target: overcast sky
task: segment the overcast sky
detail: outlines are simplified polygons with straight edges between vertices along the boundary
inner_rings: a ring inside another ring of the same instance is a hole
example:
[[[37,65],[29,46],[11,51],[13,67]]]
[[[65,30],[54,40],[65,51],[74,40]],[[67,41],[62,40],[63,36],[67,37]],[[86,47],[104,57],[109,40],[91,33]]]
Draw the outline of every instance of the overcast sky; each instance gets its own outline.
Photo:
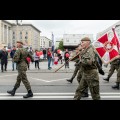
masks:
[[[53,32],[55,39],[61,37],[62,39],[64,33],[65,34],[94,34],[94,38],[95,40],[96,36],[97,33],[102,31],[119,21],[120,20],[23,20],[23,23],[30,23],[34,25],[36,27],[41,31],[41,36],[45,36],[49,38],[50,40],[51,38],[51,33]]]

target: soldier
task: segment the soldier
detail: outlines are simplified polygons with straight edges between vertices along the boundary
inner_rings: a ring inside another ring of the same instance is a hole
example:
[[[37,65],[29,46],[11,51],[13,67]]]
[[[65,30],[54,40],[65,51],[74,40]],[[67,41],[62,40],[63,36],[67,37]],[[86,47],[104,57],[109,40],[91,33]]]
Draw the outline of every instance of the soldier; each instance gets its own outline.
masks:
[[[110,78],[116,69],[116,71],[118,71],[120,62],[120,58],[119,58],[117,59],[116,59],[109,64],[111,64],[109,72],[107,78],[102,79],[106,81],[107,81],[108,83]]]
[[[73,74],[71,78],[66,80],[71,83],[72,83],[74,78],[75,78],[80,68],[79,64],[80,65],[79,63],[78,65],[79,59],[79,55],[75,57],[75,59],[71,61],[75,61],[76,62],[75,65],[75,69]],[[76,55],[78,54],[79,50],[80,49],[76,48]]]
[[[68,82],[72,83],[74,78],[75,78],[76,74],[77,76],[77,80],[79,85],[82,77],[82,72],[83,74],[82,69],[82,67],[79,55],[77,56],[76,56],[74,61],[76,62],[75,65],[75,69],[73,74],[71,78],[72,79],[67,79]],[[83,92],[82,97],[89,97],[88,90],[88,88],[86,88]],[[80,43],[78,48],[76,48],[76,55],[80,52],[79,49],[79,48],[81,45]],[[78,74],[77,75],[77,73],[78,73]]]
[[[15,54],[13,58],[13,61],[16,62],[18,67],[17,66],[18,70],[18,73],[17,80],[14,86],[13,90],[7,91],[7,93],[12,94],[10,95],[14,96],[17,89],[18,88],[19,88],[21,81],[22,81],[26,88],[28,92],[29,93],[22,97],[25,98],[33,97],[33,95],[29,81],[28,81],[26,73],[27,69],[27,65],[26,58],[29,57],[31,58],[31,61],[34,61],[33,58],[28,51],[24,48],[23,47],[23,43],[21,41],[17,41],[17,47],[18,49]]]
[[[85,49],[81,52],[83,53],[79,56],[81,56],[82,70],[83,71],[82,78],[78,87],[76,90],[74,97],[74,100],[80,100],[83,92],[87,87],[89,87],[92,97],[93,100],[100,100],[99,85],[99,79],[96,63],[97,63],[95,51],[94,51],[92,46],[90,45],[91,41],[88,37],[86,37],[82,39],[81,42],[82,42],[81,45],[82,45],[81,49]]]

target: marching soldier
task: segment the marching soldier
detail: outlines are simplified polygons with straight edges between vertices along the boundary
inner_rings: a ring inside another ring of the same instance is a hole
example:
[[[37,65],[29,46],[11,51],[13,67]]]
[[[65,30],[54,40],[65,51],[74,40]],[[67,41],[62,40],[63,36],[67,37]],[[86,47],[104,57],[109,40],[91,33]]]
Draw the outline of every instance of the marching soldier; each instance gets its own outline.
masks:
[[[71,78],[72,79],[67,79],[68,82],[72,83],[74,78],[75,78],[76,74],[77,76],[77,80],[79,84],[80,84],[80,83],[82,76],[83,71],[82,70],[82,64],[80,60],[79,55],[77,56],[75,61],[76,61],[75,65],[75,69],[73,74]],[[81,97],[89,97],[88,90],[88,88],[86,88],[83,92]],[[77,55],[79,51],[79,48],[75,49],[77,50],[76,53]],[[80,43],[79,46],[80,48]],[[78,76],[77,74],[78,72]]]
[[[72,60],[76,62],[75,65],[75,69],[73,74],[71,78],[66,80],[71,83],[72,83],[74,78],[75,78],[80,68],[79,64],[80,65],[79,63],[78,65],[79,60],[79,56],[80,55],[76,56],[74,60]],[[80,49],[76,48],[76,55],[78,54],[79,50]]]
[[[29,93],[24,96],[22,97],[25,98],[33,97],[33,95],[29,81],[28,81],[26,73],[27,69],[27,65],[26,58],[29,57],[31,58],[31,61],[34,61],[33,58],[28,51],[24,48],[23,47],[23,43],[21,41],[17,41],[17,47],[18,49],[15,54],[13,58],[13,61],[17,63],[18,73],[17,80],[14,86],[13,90],[7,91],[7,93],[12,94],[10,95],[14,96],[17,89],[18,87],[19,89],[20,85],[21,81],[22,81],[26,88],[28,92]]]
[[[97,63],[96,56],[95,52],[90,44],[91,42],[91,40],[87,37],[84,38],[80,41],[82,42],[81,45],[82,45],[81,49],[85,49],[82,52],[81,57],[82,69],[83,73],[82,74],[82,78],[78,87],[76,90],[74,97],[74,100],[80,100],[83,92],[87,87],[89,87],[92,97],[93,100],[100,100],[99,85],[99,77],[96,64]]]
[[[120,62],[120,58],[116,59],[109,64],[111,64],[109,72],[107,78],[105,78],[102,80],[108,81],[108,83],[110,78],[116,69],[116,71],[118,71]]]

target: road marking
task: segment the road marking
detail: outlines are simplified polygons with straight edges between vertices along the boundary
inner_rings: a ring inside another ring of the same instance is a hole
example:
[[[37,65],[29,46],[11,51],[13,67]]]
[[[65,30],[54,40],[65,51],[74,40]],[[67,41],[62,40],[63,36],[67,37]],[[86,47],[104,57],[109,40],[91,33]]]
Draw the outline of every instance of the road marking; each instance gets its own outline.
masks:
[[[40,81],[49,82],[48,80],[41,79],[30,77],[29,78]]]
[[[36,78],[30,77],[29,78],[40,81],[49,82],[50,82],[60,81],[65,80],[70,78],[66,78],[54,80],[48,80],[40,79]]]
[[[20,100],[18,99],[27,100],[42,99],[73,99],[74,98],[74,94],[76,93],[34,93],[34,96],[30,98],[26,99],[23,98],[23,95],[26,95],[26,93],[16,93],[15,96],[12,96],[7,93],[0,93],[0,100]],[[108,92],[110,93],[100,93],[101,100],[102,99],[120,99],[120,93],[112,93]],[[86,100],[92,99],[91,95],[88,96],[90,97],[80,99],[83,100],[85,99]]]
[[[74,95],[76,93],[32,93],[37,96],[42,95]],[[120,95],[120,93],[100,93],[100,95]],[[27,93],[16,93],[15,95],[17,96],[18,94],[18,96],[21,95],[25,95]],[[0,96],[9,95],[8,93],[0,93]],[[89,92],[89,94],[90,94],[90,93]]]

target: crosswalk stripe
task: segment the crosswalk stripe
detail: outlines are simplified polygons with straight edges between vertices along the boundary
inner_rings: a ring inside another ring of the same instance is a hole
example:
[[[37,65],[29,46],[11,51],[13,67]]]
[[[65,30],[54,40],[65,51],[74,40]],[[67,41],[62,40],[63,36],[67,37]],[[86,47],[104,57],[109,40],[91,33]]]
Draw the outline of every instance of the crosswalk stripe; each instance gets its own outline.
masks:
[[[37,96],[42,95],[74,95],[76,93],[32,93],[35,95],[39,95]],[[116,93],[112,92],[114,93],[100,93],[100,95],[120,95],[120,93]],[[25,95],[27,93],[17,93],[14,95]],[[7,93],[0,93],[0,96],[6,95],[10,95]],[[90,93],[89,92],[89,94],[90,94]]]

